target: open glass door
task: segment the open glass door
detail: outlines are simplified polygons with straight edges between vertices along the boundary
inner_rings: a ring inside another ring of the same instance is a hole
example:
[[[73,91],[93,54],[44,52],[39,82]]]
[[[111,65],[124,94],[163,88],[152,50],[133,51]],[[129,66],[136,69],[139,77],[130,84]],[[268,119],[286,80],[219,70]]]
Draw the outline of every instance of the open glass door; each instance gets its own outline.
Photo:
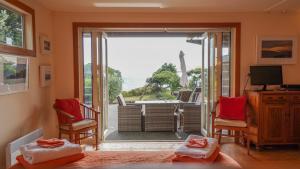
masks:
[[[202,72],[201,77],[202,77],[201,86],[202,95],[201,112],[201,133],[205,136],[207,136],[207,128],[208,124],[207,123],[208,107],[208,92],[209,92],[208,88],[209,84],[208,68],[209,48],[208,45],[209,41],[208,40],[208,33],[205,33],[203,36],[202,45],[202,63],[201,68]]]
[[[210,114],[216,101],[221,94],[222,80],[221,82],[222,76],[222,66],[221,68],[222,60],[221,62],[222,56],[222,33],[218,32],[208,32],[203,35],[202,50],[202,85],[201,83],[202,89],[202,104],[201,117],[202,121],[201,126],[201,131],[204,136],[210,136],[211,132],[211,118]]]
[[[99,57],[98,55],[99,61],[99,70],[100,74],[98,77],[100,80],[100,87],[99,85],[100,91],[99,97],[100,102],[102,115],[101,114],[101,118],[102,126],[101,124],[102,130],[102,140],[104,140],[107,131],[108,125],[108,107],[109,103],[108,88],[108,75],[107,77],[108,72],[107,45],[107,37],[106,33],[102,32],[101,31],[98,35],[97,41],[98,51]]]
[[[107,75],[107,37],[105,33],[95,30],[91,29],[80,29],[79,36],[79,52],[82,55],[79,59],[79,63],[80,74],[80,78],[80,99],[86,104],[101,112],[99,123],[99,137],[103,140],[107,126],[108,98]]]

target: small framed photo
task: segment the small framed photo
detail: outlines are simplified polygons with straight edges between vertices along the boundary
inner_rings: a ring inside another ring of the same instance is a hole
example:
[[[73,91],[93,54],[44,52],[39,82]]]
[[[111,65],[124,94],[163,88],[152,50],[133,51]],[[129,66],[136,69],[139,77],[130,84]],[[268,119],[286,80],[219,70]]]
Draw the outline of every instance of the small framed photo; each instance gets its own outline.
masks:
[[[44,35],[40,35],[40,50],[41,54],[50,55],[52,52],[52,44],[48,37]]]
[[[297,62],[297,38],[295,37],[257,37],[257,60],[259,64],[296,64]]]
[[[46,87],[51,85],[52,81],[52,70],[51,66],[46,65],[42,65],[41,67],[40,65],[40,83],[41,87]]]

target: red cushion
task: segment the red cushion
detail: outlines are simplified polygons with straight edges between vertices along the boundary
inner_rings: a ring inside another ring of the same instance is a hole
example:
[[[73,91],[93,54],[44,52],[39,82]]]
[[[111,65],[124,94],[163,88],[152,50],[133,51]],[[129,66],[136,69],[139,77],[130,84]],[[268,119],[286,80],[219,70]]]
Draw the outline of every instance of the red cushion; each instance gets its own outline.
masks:
[[[219,101],[220,105],[220,113],[219,117],[223,119],[232,120],[245,120],[246,109],[246,105],[247,99],[245,96],[232,98],[227,97],[223,97],[221,96]]]
[[[75,122],[80,121],[84,119],[82,114],[81,113],[80,108],[80,104],[78,100],[76,99],[56,99],[55,106],[57,108],[61,110],[74,116],[74,120],[71,122]],[[67,122],[67,118],[63,116],[62,117],[58,117],[60,118],[61,122],[65,123]]]

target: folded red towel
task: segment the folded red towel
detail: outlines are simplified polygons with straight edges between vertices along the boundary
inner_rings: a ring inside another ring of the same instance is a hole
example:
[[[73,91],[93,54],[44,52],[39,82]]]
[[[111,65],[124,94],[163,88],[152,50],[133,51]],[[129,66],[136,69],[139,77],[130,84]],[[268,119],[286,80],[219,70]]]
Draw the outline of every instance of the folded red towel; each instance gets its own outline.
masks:
[[[195,148],[205,148],[208,144],[208,142],[206,138],[202,138],[198,139],[194,138],[195,139],[191,139],[187,142],[186,146],[188,147]]]
[[[36,141],[38,145],[39,146],[45,148],[54,148],[59,147],[64,145],[64,141],[56,138],[51,138],[53,139],[39,139]]]
[[[193,158],[188,156],[184,156],[176,155],[172,160],[172,162],[176,162],[193,163],[197,163],[208,164],[212,163],[216,160],[219,155],[220,151],[220,149],[218,146],[217,148],[211,156],[207,158]]]

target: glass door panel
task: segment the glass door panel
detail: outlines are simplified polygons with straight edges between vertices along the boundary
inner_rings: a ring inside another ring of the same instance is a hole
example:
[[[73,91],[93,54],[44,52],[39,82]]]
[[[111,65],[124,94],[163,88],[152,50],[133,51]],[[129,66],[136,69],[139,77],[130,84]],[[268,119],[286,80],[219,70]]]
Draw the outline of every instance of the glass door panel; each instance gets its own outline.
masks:
[[[217,51],[219,50],[216,44],[217,40],[216,35],[217,37],[217,33],[213,33],[209,32],[203,36],[202,51],[203,49],[202,68],[202,105],[201,103],[202,111],[202,123],[201,130],[202,134],[206,136],[210,136],[211,132],[210,133],[211,127],[211,119],[210,114],[217,99],[217,94],[220,87],[220,83],[217,83],[217,77],[221,77],[221,73],[217,73],[217,64],[219,63],[217,60]]]
[[[82,35],[83,57],[82,61],[83,59],[83,102],[88,105],[91,106],[92,106],[92,57],[91,50],[92,48],[91,43],[92,33],[90,32],[83,32]]]
[[[206,120],[208,125],[207,126],[208,135],[210,135],[211,125],[211,118],[210,114],[213,109],[214,104],[216,101],[216,95],[218,87],[217,84],[217,76],[219,76],[216,71],[217,58],[216,56],[218,48],[217,49],[216,42],[217,38],[216,37],[216,33],[209,33],[208,39],[209,43],[208,45],[209,49],[208,70],[209,73],[208,74],[209,85],[208,90],[209,90],[208,97],[208,104]]]
[[[222,86],[221,91],[222,96],[230,96],[231,90],[230,92],[231,77],[230,79],[231,69],[231,64],[230,66],[231,60],[231,32],[222,32],[222,67],[221,73],[222,71]]]
[[[100,79],[100,92],[99,97],[101,108],[102,115],[101,118],[102,126],[102,130],[103,136],[102,134],[102,139],[104,139],[108,126],[108,107],[109,103],[108,88],[108,78],[107,74],[108,69],[107,50],[107,37],[105,33],[100,31],[99,36],[97,41],[98,43],[99,63],[99,68],[100,76],[97,77]]]
[[[81,98],[85,104],[92,106],[95,109],[101,112],[99,123],[99,137],[104,138],[104,134],[107,127],[108,98],[107,75],[107,41],[106,34],[101,32],[90,30],[82,30],[80,35],[82,50],[82,56],[80,60],[82,73],[80,78],[81,84]]]
[[[208,42],[209,44],[207,33],[206,35],[205,33],[204,38],[202,41],[202,67],[201,65],[202,72],[202,76],[201,74],[202,79],[201,88],[202,97],[201,110],[201,121],[202,119],[201,126],[201,130],[202,134],[206,136],[207,134],[207,123],[208,107],[208,98],[209,92],[208,88],[209,84],[208,73],[208,59],[209,53]]]

